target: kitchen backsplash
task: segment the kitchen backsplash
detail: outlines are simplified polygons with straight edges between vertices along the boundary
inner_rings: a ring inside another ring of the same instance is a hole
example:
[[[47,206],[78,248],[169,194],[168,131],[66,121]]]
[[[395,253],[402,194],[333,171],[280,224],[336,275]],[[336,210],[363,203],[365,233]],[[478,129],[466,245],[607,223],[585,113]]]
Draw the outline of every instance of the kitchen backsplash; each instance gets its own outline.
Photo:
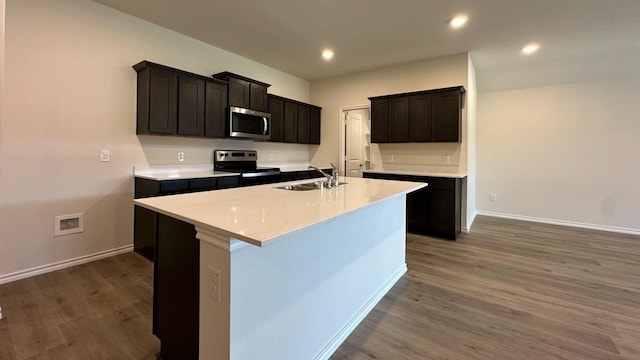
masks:
[[[456,172],[467,169],[461,169],[461,155],[459,143],[394,143],[392,144],[373,144],[371,147],[373,163],[373,170],[418,170],[448,172]]]
[[[274,143],[246,140],[216,139],[191,138],[187,137],[151,136],[137,136],[145,155],[146,163],[135,165],[139,167],[166,165],[211,164],[213,159],[213,150],[219,149],[230,150],[258,150],[258,162],[262,164],[309,163],[309,145],[299,144]],[[178,161],[178,152],[184,153],[184,161]]]

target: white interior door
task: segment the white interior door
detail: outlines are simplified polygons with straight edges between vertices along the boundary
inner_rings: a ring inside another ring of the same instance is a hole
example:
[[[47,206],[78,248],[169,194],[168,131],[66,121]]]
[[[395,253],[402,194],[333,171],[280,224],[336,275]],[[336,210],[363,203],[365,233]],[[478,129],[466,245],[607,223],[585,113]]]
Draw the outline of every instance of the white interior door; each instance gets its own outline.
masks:
[[[362,177],[362,172],[365,163],[364,158],[364,147],[363,120],[361,114],[347,113],[345,121],[345,174],[349,177]]]

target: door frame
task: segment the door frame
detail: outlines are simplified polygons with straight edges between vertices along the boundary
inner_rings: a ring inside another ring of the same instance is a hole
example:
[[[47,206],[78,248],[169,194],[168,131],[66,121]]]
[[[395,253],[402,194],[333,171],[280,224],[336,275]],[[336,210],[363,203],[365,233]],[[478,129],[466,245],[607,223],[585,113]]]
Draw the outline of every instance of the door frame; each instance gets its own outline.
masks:
[[[338,167],[340,176],[346,176],[345,160],[346,142],[346,135],[345,126],[346,114],[348,111],[363,110],[369,110],[370,114],[370,104],[362,104],[364,105],[341,106],[340,108],[339,127],[340,131],[339,150],[339,165]],[[371,158],[371,166],[374,166]]]

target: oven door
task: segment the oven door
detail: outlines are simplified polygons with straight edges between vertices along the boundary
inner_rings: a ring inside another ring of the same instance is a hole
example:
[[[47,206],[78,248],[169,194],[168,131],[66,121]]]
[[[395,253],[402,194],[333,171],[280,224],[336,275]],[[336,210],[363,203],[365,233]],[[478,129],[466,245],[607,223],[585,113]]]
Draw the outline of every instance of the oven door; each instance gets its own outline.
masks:
[[[268,113],[260,112],[242,108],[234,107],[229,107],[229,132],[228,136],[234,138],[245,138],[254,139],[269,140],[271,131],[271,115]]]
[[[245,171],[241,173],[240,180],[240,186],[246,186],[265,184],[276,183],[281,181],[281,174],[279,170],[269,170],[267,171]]]

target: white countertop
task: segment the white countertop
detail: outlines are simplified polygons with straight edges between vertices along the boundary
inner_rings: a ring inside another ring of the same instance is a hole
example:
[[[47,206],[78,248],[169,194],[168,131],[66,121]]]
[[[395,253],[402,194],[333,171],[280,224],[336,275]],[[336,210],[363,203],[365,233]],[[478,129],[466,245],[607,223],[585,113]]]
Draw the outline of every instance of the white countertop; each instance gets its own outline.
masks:
[[[385,199],[408,193],[425,186],[424,183],[355,178],[342,178],[349,183],[341,186],[337,189],[328,189],[304,191],[289,191],[275,188],[284,184],[303,183],[313,181],[308,180],[184,194],[133,200],[136,204],[192,224],[196,226],[244,241],[257,246],[263,246],[267,244],[329,221],[335,218]]]
[[[203,165],[183,165],[185,166],[176,165],[158,166],[139,168],[134,168],[134,176],[137,177],[160,181],[182,179],[190,179],[229,176],[237,176],[241,174],[234,172],[213,171],[212,165],[205,164]],[[304,164],[258,164],[258,166],[265,167],[279,167],[281,172],[290,172],[308,170],[308,165]],[[330,169],[330,166],[323,166],[322,169]]]
[[[375,173],[388,174],[413,175],[418,176],[443,177],[444,178],[463,178],[467,176],[467,173],[459,172],[439,172],[424,170],[364,170],[363,172]]]

